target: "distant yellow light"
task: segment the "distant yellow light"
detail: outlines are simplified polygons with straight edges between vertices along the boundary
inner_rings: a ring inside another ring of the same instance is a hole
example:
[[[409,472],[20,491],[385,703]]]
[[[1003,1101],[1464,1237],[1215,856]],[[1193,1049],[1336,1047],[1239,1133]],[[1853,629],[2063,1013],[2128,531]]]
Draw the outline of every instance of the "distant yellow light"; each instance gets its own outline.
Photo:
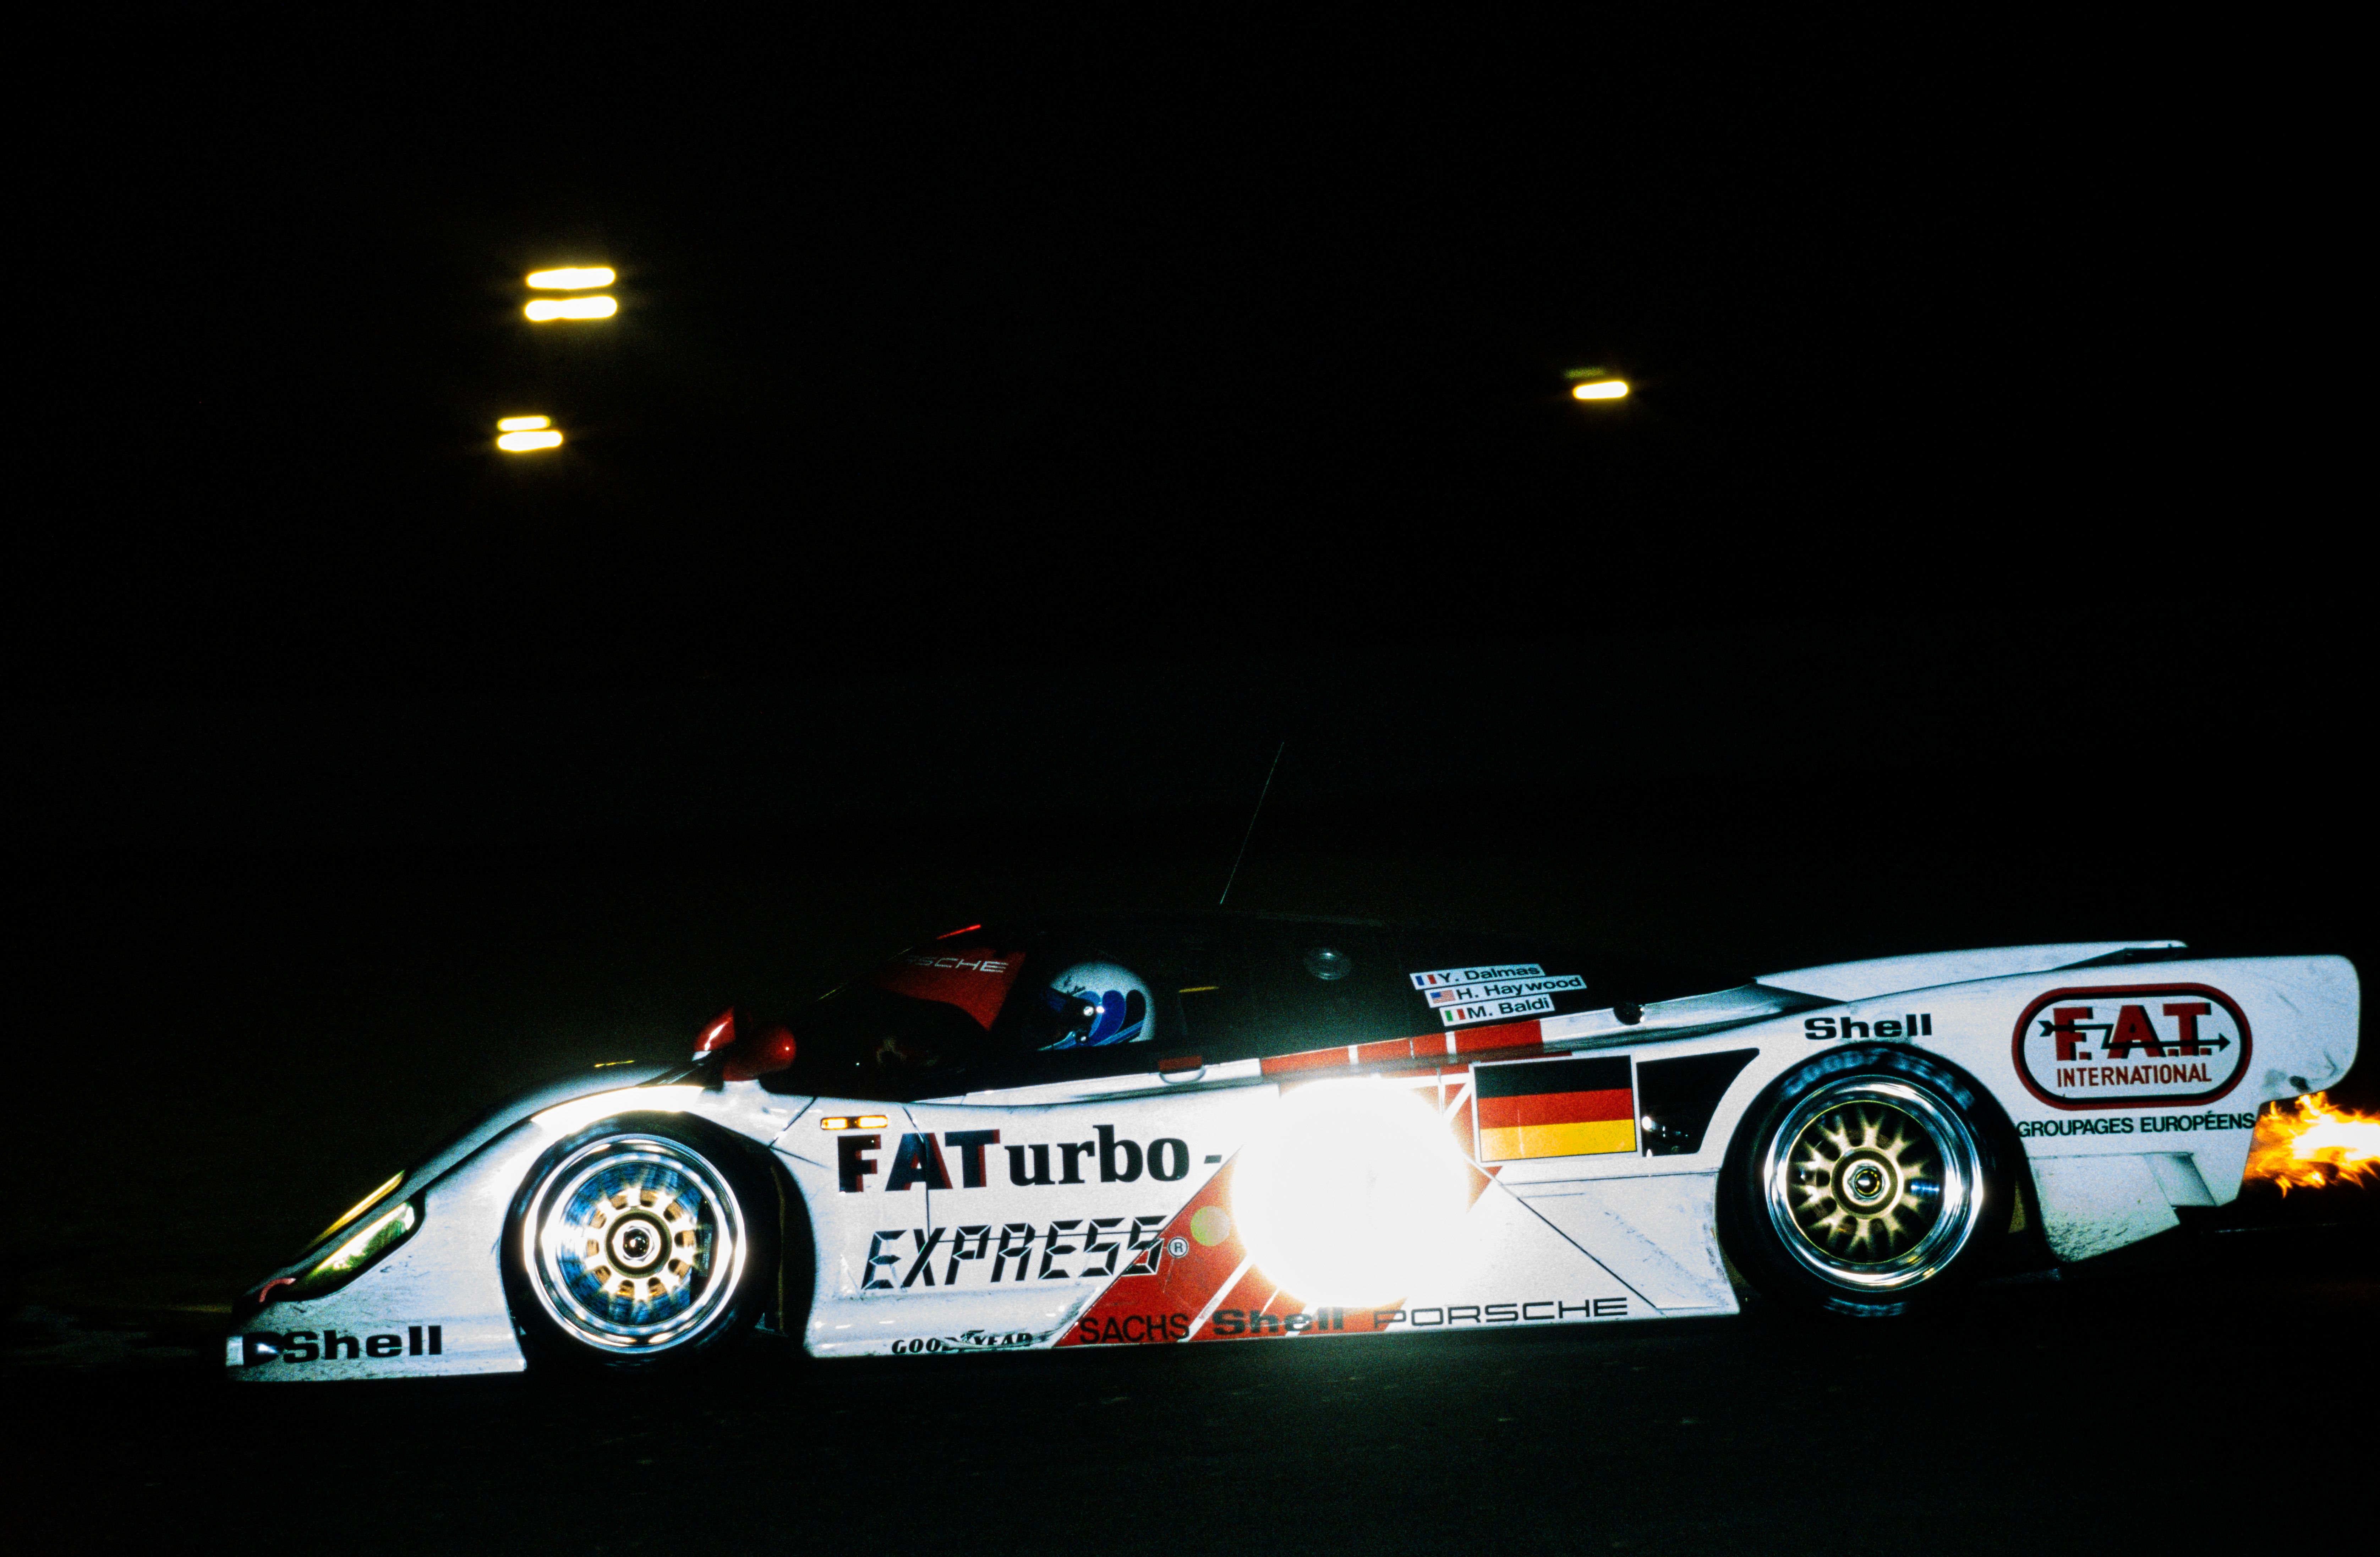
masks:
[[[563,298],[537,299],[525,304],[525,317],[533,322],[544,322],[558,319],[580,320],[607,318],[616,313],[618,305],[609,295]]]
[[[519,416],[501,419],[496,424],[500,432],[524,432],[551,428],[552,420],[545,416]]]
[[[495,441],[498,448],[506,452],[517,453],[532,451],[558,446],[565,441],[560,432],[550,430],[505,432]]]
[[[1625,381],[1615,379],[1579,383],[1572,389],[1572,398],[1582,401],[1614,400],[1625,397],[1629,393],[1629,386]]]
[[[529,274],[526,278],[526,285],[532,289],[555,290],[570,290],[606,286],[616,281],[615,272],[607,266],[551,269]]]

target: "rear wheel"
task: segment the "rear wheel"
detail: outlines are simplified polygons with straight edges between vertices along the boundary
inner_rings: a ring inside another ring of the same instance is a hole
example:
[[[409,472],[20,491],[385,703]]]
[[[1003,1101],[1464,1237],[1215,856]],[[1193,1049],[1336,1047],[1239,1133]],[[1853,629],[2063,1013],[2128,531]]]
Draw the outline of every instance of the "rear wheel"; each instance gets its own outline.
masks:
[[[609,1120],[556,1147],[531,1174],[513,1222],[508,1274],[525,1339],[540,1355],[620,1367],[645,1367],[686,1360],[714,1346],[748,1322],[761,1307],[767,1236],[776,1220],[772,1194],[735,1153],[670,1115]]]
[[[1939,1062],[1906,1050],[1840,1050],[1786,1077],[1739,1137],[1727,1168],[1728,1242],[1739,1266],[1765,1294],[1802,1308],[1855,1316],[1889,1316],[1935,1301],[1971,1276],[2011,1210],[2003,1162],[1973,1086]]]

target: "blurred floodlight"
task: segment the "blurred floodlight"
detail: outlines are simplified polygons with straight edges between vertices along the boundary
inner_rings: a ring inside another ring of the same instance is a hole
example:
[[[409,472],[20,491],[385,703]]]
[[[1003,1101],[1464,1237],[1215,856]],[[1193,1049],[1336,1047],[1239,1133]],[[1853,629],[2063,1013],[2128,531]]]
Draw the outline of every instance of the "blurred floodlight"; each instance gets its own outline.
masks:
[[[610,317],[617,311],[617,300],[608,296],[534,299],[524,306],[525,317],[533,322],[599,319]]]
[[[1609,379],[1578,383],[1571,391],[1573,399],[1584,401],[1617,400],[1629,395],[1629,386],[1624,380]]]
[[[554,447],[563,444],[563,436],[557,430],[546,430],[506,432],[496,440],[497,447],[505,452],[517,454]]]
[[[572,290],[608,286],[616,279],[615,272],[608,267],[578,267],[545,270],[529,274],[526,278],[526,285],[532,289],[552,290]]]
[[[547,429],[552,426],[551,417],[538,415],[511,417],[500,419],[496,424],[499,432],[524,432]]]

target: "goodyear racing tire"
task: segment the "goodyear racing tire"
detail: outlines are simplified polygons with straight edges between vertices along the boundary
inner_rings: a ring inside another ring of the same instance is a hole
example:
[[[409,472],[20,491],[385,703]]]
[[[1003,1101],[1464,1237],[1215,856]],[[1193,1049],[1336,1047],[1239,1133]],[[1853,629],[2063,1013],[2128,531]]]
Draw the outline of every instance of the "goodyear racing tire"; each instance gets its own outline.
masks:
[[[1854,1317],[1887,1317],[1934,1305],[1974,1276],[2010,1219],[2010,1169],[2015,1160],[1981,1090],[1946,1064],[1920,1053],[1890,1047],[1835,1051],[1785,1077],[1751,1110],[1729,1153],[1720,1193],[1722,1239],[1731,1259],[1761,1293],[1799,1309]]]
[[[735,1141],[671,1114],[635,1114],[603,1121],[556,1145],[526,1178],[507,1229],[505,1275],[516,1331],[533,1365],[573,1364],[635,1369],[684,1366],[713,1351],[756,1319],[771,1291],[779,1206],[774,1186]]]

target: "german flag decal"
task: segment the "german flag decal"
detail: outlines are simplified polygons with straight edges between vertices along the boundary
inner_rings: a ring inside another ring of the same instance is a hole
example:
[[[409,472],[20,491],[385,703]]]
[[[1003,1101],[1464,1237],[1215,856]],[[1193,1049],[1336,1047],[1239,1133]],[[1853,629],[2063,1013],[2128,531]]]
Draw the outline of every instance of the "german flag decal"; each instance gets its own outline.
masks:
[[[1588,1154],[1632,1152],[1637,1149],[1631,1057],[1617,1055],[1475,1066],[1473,1070],[1478,1137],[1478,1159],[1482,1163]]]

